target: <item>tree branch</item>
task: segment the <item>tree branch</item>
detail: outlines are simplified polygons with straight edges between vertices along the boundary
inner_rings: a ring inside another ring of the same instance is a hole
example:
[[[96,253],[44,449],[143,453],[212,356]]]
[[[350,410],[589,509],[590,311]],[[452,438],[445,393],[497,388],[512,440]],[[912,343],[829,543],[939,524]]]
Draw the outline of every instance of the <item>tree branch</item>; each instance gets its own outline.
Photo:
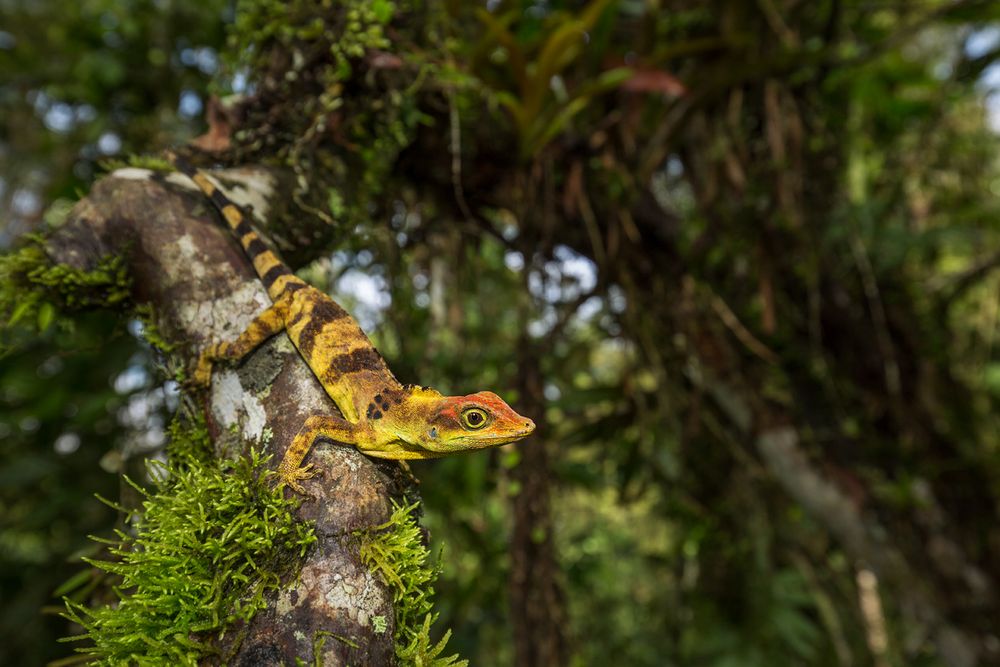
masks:
[[[185,344],[186,363],[208,342],[233,339],[270,301],[235,240],[220,224],[203,196],[178,175],[165,176],[128,168],[105,178],[74,209],[68,222],[52,236],[47,248],[52,260],[81,268],[92,268],[103,255],[123,254],[133,275],[135,301],[151,304],[165,338]],[[394,658],[392,592],[362,563],[352,531],[384,524],[390,514],[392,497],[401,495],[409,483],[396,463],[372,461],[351,447],[325,443],[316,446],[310,457],[323,474],[304,483],[309,494],[297,511],[298,519],[314,521],[319,543],[303,558],[297,578],[286,583],[243,631],[230,634],[243,640],[232,648],[231,664],[294,664],[297,658],[310,658],[316,645],[322,647],[315,659],[324,664],[390,664]],[[239,368],[219,366],[203,402],[218,456],[237,456],[247,442],[265,446],[275,465],[307,416],[337,411],[285,334],[277,335],[246,359]],[[288,199],[275,189],[275,178],[261,170],[224,172],[224,176],[248,186],[231,194],[243,204],[252,194],[256,214],[270,215],[273,203]],[[316,642],[319,631],[351,640]],[[376,633],[372,622],[375,616],[383,617],[389,626]]]

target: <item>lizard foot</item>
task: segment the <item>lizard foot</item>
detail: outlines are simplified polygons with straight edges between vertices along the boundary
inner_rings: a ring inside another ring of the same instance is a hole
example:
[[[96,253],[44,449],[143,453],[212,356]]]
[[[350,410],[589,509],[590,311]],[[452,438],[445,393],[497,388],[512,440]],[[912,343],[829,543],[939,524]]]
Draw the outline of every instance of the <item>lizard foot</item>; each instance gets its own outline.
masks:
[[[278,472],[279,486],[283,484],[300,494],[307,494],[298,481],[311,478],[322,473],[311,464],[305,466],[288,469],[279,467]]]
[[[192,387],[197,388],[204,388],[210,385],[212,371],[213,359],[212,355],[207,351],[200,355],[196,368],[189,382]]]

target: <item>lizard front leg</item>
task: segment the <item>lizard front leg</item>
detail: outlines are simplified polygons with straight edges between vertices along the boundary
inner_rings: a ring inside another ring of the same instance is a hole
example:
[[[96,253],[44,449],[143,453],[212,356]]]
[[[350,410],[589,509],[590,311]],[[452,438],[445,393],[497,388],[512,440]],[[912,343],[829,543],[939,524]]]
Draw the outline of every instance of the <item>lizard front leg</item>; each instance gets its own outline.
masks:
[[[247,328],[236,340],[217,343],[210,346],[200,355],[193,378],[193,385],[198,386],[207,386],[210,382],[213,362],[224,359],[235,360],[242,359],[268,339],[285,328],[289,307],[288,300],[282,300],[272,305],[255,318]]]
[[[353,424],[339,417],[327,415],[315,415],[308,418],[289,446],[277,469],[280,482],[284,483],[297,492],[304,493],[299,480],[307,479],[317,474],[312,464],[299,467],[318,437],[325,437],[338,442],[355,445],[359,444],[362,425]]]

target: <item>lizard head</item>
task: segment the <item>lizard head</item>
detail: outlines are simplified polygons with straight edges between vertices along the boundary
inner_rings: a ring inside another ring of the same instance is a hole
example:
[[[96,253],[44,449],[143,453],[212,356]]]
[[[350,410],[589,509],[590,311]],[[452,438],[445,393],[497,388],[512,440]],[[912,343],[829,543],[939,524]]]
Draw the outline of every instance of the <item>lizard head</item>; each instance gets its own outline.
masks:
[[[410,424],[421,424],[420,433],[415,430],[401,435],[402,439],[417,447],[442,454],[491,447],[520,440],[534,431],[535,426],[532,420],[519,414],[497,395],[491,392],[485,391],[465,396],[444,396],[434,390],[416,389],[411,395],[411,400],[422,408],[413,411],[423,413],[424,420],[415,420]]]

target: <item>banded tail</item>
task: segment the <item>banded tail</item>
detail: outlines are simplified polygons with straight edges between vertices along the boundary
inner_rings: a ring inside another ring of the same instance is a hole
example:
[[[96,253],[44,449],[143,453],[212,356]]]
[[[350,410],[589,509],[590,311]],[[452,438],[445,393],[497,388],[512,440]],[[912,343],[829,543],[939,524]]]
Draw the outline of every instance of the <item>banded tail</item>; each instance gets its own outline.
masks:
[[[228,198],[205,174],[182,158],[169,151],[165,156],[177,170],[192,179],[197,186],[202,190],[220,212],[253,265],[271,300],[276,302],[289,286],[293,284],[304,286],[304,282],[294,276],[289,267],[285,264],[266,246],[252,227],[242,209]]]

